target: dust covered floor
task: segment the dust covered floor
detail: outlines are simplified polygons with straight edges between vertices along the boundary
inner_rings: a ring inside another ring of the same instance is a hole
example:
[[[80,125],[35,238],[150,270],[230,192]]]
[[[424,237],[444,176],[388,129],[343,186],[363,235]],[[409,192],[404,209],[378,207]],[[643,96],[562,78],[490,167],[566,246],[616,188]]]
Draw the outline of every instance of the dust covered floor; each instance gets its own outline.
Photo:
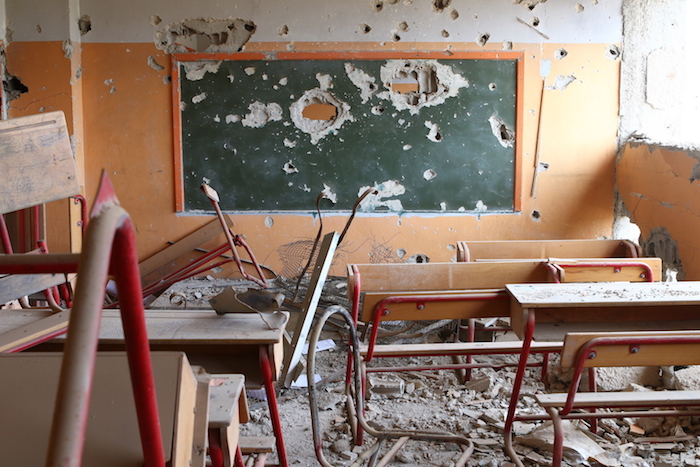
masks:
[[[396,372],[371,374],[364,416],[375,430],[427,430],[461,435],[473,440],[474,451],[466,465],[495,467],[512,465],[503,451],[502,431],[516,368],[474,370],[470,381],[461,384],[454,370]],[[700,447],[696,436],[700,431],[700,417],[686,417],[681,419],[646,418],[640,419],[602,420],[597,434],[589,433],[585,420],[567,427],[565,446],[565,465],[643,467],[700,466]],[[347,359],[347,335],[341,326],[327,324],[321,338],[333,340],[335,347],[316,353],[316,373],[323,383],[317,390],[320,429],[324,456],[331,466],[348,466],[364,453],[375,439],[367,435],[363,446],[354,446],[347,414],[344,375]],[[304,388],[279,388],[278,399],[289,465],[306,466],[320,465],[315,453],[308,393]],[[392,460],[391,465],[420,466],[453,466],[463,452],[457,444],[410,440]],[[552,430],[548,423],[515,423],[516,449],[527,466],[550,466]],[[157,300],[172,308],[170,294],[185,299],[189,308],[207,307],[208,299],[220,292],[226,284],[215,280],[201,281],[190,280],[165,293]],[[271,436],[272,431],[263,391],[247,391],[252,420],[241,426],[242,436]],[[546,391],[537,368],[528,371],[518,413],[541,413],[532,394]],[[549,378],[550,391],[565,391],[568,386],[568,375],[559,368],[556,357],[552,357]],[[432,331],[418,338],[417,342],[445,338],[454,327],[446,323],[437,327],[428,322],[420,324]],[[391,364],[426,364],[451,363],[441,357],[423,359],[405,358]],[[481,362],[515,363],[517,356],[478,356]],[[343,292],[342,280],[330,283],[330,290],[337,294]],[[321,304],[340,303],[345,299],[341,294]],[[643,386],[625,383],[628,390],[644,390]],[[391,449],[392,441],[382,443],[382,453]],[[395,343],[407,340],[399,334],[390,338]],[[663,385],[660,376],[649,385]],[[267,460],[273,463],[278,459],[273,452]],[[500,332],[498,339],[512,338]],[[390,364],[388,359],[383,359],[382,366]],[[652,443],[647,438],[661,438]]]

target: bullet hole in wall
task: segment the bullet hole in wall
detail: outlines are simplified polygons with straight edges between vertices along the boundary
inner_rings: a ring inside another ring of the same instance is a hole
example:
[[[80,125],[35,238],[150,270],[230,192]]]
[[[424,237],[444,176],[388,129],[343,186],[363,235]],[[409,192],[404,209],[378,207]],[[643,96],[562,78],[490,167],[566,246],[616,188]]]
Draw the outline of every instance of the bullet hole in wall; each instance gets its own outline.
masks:
[[[8,74],[5,80],[3,80],[3,89],[7,96],[9,101],[19,98],[21,94],[28,93],[29,90],[28,87],[23,84],[18,77]]]
[[[554,52],[554,56],[556,60],[560,60],[564,58],[568,55],[568,51],[567,51],[563,48],[559,48]]]
[[[423,254],[416,254],[416,255],[409,256],[411,257],[405,262],[412,263],[427,263],[429,262],[429,258],[427,255]]]
[[[288,26],[286,24],[281,26],[278,29],[278,35],[282,36],[286,36],[288,34],[289,30]]]
[[[433,9],[434,11],[440,13],[445,9],[450,6],[451,2],[451,0],[434,0],[432,1]]]
[[[478,36],[476,41],[477,43],[480,47],[484,47],[490,38],[490,34],[488,33],[483,33]]]
[[[379,12],[382,11],[383,7],[383,2],[381,1],[373,1],[372,4],[372,8],[375,12]]]
[[[531,19],[531,23],[533,27],[535,27],[539,26],[540,22],[540,19],[538,17],[534,17]]]
[[[541,215],[539,211],[535,210],[533,210],[531,214],[531,217],[533,221],[539,221],[541,217]]]
[[[456,20],[459,16],[458,10],[452,9],[450,13],[450,17],[452,20]]]
[[[397,42],[398,42],[402,39],[401,38],[398,33],[393,33],[392,36],[392,41]]]
[[[402,21],[397,24],[397,29],[400,31],[405,32],[409,30],[409,27],[406,21]]]
[[[91,29],[91,20],[89,16],[87,15],[83,15],[79,18],[78,22],[78,26],[80,31],[81,36],[82,36],[88,33]]]
[[[443,29],[441,32],[442,37],[447,38],[451,35],[449,33],[448,31]]]
[[[153,26],[155,26],[159,25],[162,21],[162,19],[157,15],[152,15],[150,18],[150,24]]]
[[[617,60],[620,56],[621,55],[620,50],[618,46],[614,44],[612,44],[607,47],[606,52],[606,58],[610,60]]]
[[[194,18],[170,24],[157,31],[154,36],[154,42],[157,48],[168,53],[178,53],[195,51],[202,52],[237,52],[241,50],[256,30],[256,25],[251,21],[239,19]]]
[[[360,31],[364,34],[368,34],[371,30],[371,27],[367,24],[364,23],[359,26]]]

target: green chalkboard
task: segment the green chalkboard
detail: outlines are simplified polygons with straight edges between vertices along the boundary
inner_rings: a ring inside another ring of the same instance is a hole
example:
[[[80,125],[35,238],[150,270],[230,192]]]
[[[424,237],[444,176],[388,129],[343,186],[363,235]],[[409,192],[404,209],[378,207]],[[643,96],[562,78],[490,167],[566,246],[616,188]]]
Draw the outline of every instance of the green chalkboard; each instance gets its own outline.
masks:
[[[323,200],[323,210],[350,210],[363,187],[379,187],[380,193],[362,205],[362,211],[401,212],[510,211],[514,210],[516,101],[518,59],[399,59],[393,60],[327,60],[230,60],[203,62],[180,62],[175,85],[180,97],[181,153],[184,211],[211,210],[211,206],[198,188],[204,180],[220,193],[222,209],[229,211],[313,211],[319,194],[324,190],[336,201]],[[328,104],[329,94],[337,115],[329,120],[308,120],[299,110],[312,103]],[[325,135],[303,130],[337,124],[344,117],[348,118]],[[399,86],[421,86],[418,91],[408,92]],[[414,104],[409,108],[400,108],[405,101]]]

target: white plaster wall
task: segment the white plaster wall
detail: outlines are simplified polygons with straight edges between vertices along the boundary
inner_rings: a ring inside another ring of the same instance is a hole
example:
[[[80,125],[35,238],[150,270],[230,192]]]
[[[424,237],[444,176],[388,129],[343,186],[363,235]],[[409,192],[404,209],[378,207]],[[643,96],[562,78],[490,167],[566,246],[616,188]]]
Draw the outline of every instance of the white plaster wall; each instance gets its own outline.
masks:
[[[409,30],[400,34],[402,41],[472,42],[482,33],[489,33],[491,44],[506,41],[532,43],[547,41],[518,20],[531,21],[534,16],[540,19],[539,30],[549,36],[551,43],[615,43],[622,39],[622,0],[553,0],[536,6],[532,11],[509,0],[456,0],[442,13],[433,12],[430,0],[399,0],[394,6],[385,0],[382,11],[375,12],[372,0],[241,0],[234,3],[214,0],[124,0],[107,2],[103,0],[80,0],[80,13],[88,15],[92,22],[92,30],[82,38],[84,42],[151,42],[156,28],[151,23],[151,16],[156,15],[162,19],[161,27],[170,23],[197,17],[240,18],[254,21],[258,27],[252,41],[365,41],[390,43],[398,22],[408,22]],[[6,0],[8,16],[15,40],[32,41],[63,40],[67,38],[68,0]],[[373,30],[368,34],[361,33],[358,26],[363,23],[369,24]],[[277,31],[283,24],[288,26],[289,34],[281,37]],[[454,9],[459,13],[458,19],[451,19],[450,12]],[[583,11],[577,13],[576,5],[582,5]],[[443,37],[443,29],[449,33],[449,37]],[[42,33],[37,32],[37,25],[41,26]]]
[[[697,86],[691,86],[693,79],[691,66],[698,62],[695,50],[699,36],[697,22],[688,22],[689,14],[694,14],[697,21],[700,11],[698,0],[624,0],[624,35],[622,61],[620,135],[621,146],[632,136],[643,138],[657,144],[685,147],[699,147],[700,143],[696,123],[700,113],[697,108],[698,97]]]

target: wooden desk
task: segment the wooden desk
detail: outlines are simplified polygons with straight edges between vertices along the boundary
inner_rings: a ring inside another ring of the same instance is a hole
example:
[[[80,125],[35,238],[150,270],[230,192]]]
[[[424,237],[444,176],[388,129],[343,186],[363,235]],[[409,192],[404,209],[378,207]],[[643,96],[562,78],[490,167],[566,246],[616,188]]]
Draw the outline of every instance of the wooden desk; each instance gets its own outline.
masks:
[[[517,335],[523,339],[523,343],[504,430],[506,452],[518,466],[522,466],[512,446],[512,424],[517,418],[515,414],[531,345],[534,340],[563,340],[565,333],[573,331],[635,331],[658,330],[700,330],[700,282],[685,282],[595,283],[542,284],[510,284],[505,287],[511,297],[511,325]]]
[[[209,374],[236,373],[245,374],[247,387],[264,387],[276,442],[280,465],[286,467],[287,461],[274,384],[278,376],[283,355],[283,340],[284,326],[273,330],[269,328],[257,313],[217,315],[213,310],[187,311],[170,310],[146,310],[146,326],[152,351],[177,350],[185,352],[191,364],[203,366]],[[117,310],[104,310],[101,322],[99,350],[117,350],[123,347],[124,338],[120,315]],[[37,349],[51,348],[52,343],[61,343],[65,338],[59,337]]]

